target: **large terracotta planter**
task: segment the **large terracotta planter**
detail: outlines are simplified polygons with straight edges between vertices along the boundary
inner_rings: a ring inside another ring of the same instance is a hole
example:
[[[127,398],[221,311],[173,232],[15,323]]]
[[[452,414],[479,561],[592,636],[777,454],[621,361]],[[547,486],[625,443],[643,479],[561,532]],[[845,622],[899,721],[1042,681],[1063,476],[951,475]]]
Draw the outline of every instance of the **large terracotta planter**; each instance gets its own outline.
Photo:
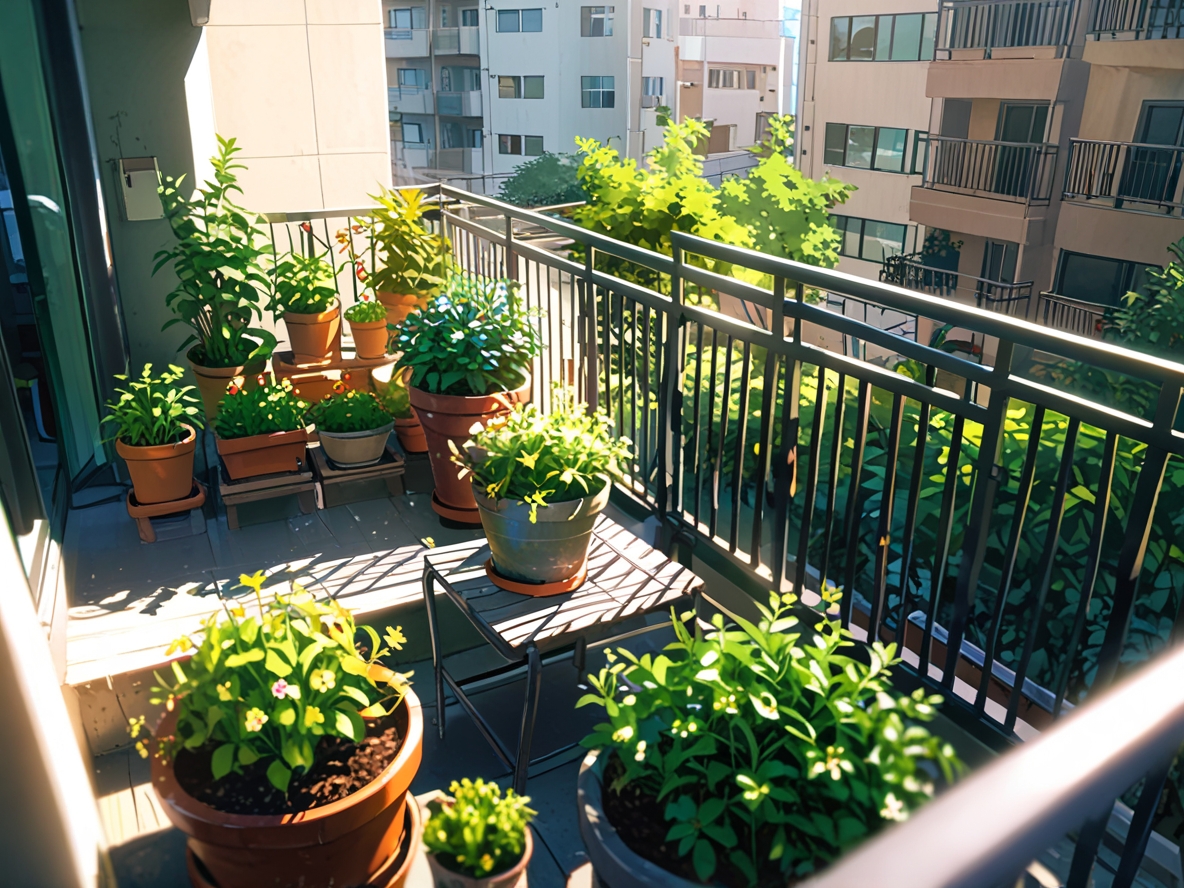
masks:
[[[407,453],[428,453],[428,446],[422,425],[416,417],[394,418],[394,428],[401,447]]]
[[[308,435],[307,430],[302,428],[294,431],[265,434],[229,439],[217,438],[217,449],[232,481],[255,476],[299,471],[306,462],[305,453]]]
[[[125,460],[133,484],[135,500],[141,506],[175,501],[188,497],[193,487],[193,472],[196,432],[190,425],[183,424],[187,434],[184,440],[171,444],[147,446],[133,446],[125,443],[120,439],[116,439],[116,452]]]
[[[393,425],[392,421],[378,429],[345,433],[337,433],[318,428],[318,436],[325,455],[339,468],[357,468],[372,465],[381,460]]]
[[[340,305],[336,305],[325,312],[313,313],[284,312],[283,319],[288,331],[291,348],[297,363],[309,363],[323,361],[333,356],[333,347],[340,329]]]
[[[395,716],[403,743],[394,761],[369,785],[341,800],[294,815],[242,815],[223,813],[194,799],[177,784],[171,763],[152,758],[152,781],[167,816],[188,838],[188,850],[200,864],[199,873],[205,883],[222,888],[338,888],[345,886],[394,886],[400,871],[405,879],[407,854],[399,854],[408,820],[408,789],[422,759],[422,712],[417,698],[410,690]],[[156,732],[168,735],[175,725],[175,713],[167,713]]]
[[[187,355],[187,359],[196,378],[197,386],[202,399],[206,419],[211,420],[216,416],[219,403],[225,395],[227,388],[235,377],[244,376],[244,387],[249,390],[258,387],[257,377],[266,370],[266,359],[262,358],[256,359],[244,365],[224,368],[207,367],[195,362],[191,350]]]
[[[372,322],[362,322],[348,321],[355,347],[356,357],[361,359],[372,360],[384,357],[389,339],[388,322],[386,319]]]
[[[527,869],[532,856],[533,846],[531,831],[528,826],[525,833],[524,851],[518,862],[512,867],[500,873],[478,878],[455,872],[445,867],[433,853],[427,856],[435,888],[528,888]]]
[[[428,297],[415,294],[400,294],[379,291],[377,295],[378,301],[387,308],[387,320],[389,324],[399,325],[404,321],[411,311],[426,306]]]
[[[454,521],[474,525],[481,522],[469,479],[460,477],[461,467],[451,461],[450,440],[458,451],[471,436],[470,430],[476,423],[483,425],[493,418],[507,414],[517,404],[529,401],[530,381],[528,376],[525,383],[514,391],[475,396],[440,395],[409,387],[411,405],[424,430],[435,488],[432,505],[437,514]]]

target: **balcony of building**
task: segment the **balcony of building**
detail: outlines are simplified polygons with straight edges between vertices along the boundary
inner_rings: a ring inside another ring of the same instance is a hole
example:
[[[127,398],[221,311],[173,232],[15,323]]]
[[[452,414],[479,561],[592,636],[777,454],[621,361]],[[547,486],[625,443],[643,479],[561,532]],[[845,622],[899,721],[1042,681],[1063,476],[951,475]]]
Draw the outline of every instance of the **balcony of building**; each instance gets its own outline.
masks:
[[[1184,38],[1184,0],[1095,0],[1089,27],[1090,37],[1095,40],[1155,40]]]
[[[1087,301],[1080,300],[1051,292],[1041,292],[1039,298],[1035,321],[1045,326],[1090,338],[1101,338],[1103,320],[1109,306]]]
[[[943,0],[938,32],[937,58],[952,60],[1039,58],[1059,58],[1064,56],[1075,41],[1079,41],[1079,17],[1086,0]]]
[[[1087,204],[1180,219],[1184,212],[1184,147],[1112,141],[1072,139],[1069,148],[1062,198],[1067,201],[1079,201]]]
[[[461,117],[483,117],[483,99],[481,90],[466,90],[464,91],[441,91],[436,94],[436,105],[439,114],[448,116]]]
[[[436,55],[480,55],[479,28],[475,27],[453,27],[449,28],[434,28],[432,36],[433,48]]]
[[[392,59],[423,58],[430,56],[430,48],[431,30],[426,28],[387,28],[384,32],[385,56]]]
[[[398,86],[400,87],[388,87],[388,105],[390,113],[413,114],[434,114],[436,105],[434,95],[431,87]]]
[[[880,275],[880,281],[1015,317],[1026,318],[1029,313],[1033,290],[1033,281],[1013,282],[999,281],[923,264],[925,259],[918,254],[886,256]]]

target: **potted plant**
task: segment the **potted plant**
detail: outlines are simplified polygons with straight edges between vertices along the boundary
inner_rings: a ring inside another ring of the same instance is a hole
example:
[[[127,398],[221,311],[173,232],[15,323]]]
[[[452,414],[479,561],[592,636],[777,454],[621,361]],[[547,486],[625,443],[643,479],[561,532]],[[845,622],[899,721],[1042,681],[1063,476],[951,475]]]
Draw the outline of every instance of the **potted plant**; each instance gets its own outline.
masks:
[[[261,299],[271,286],[262,264],[265,251],[259,220],[231,200],[235,192],[241,193],[234,170],[246,168],[232,159],[239,150],[234,139],[218,137],[219,153],[211,159],[215,176],[187,197],[182,190],[183,177],[164,177],[160,190],[163,208],[177,244],[156,254],[153,274],[171,262],[179,283],[165,300],[175,315],[162,329],[179,324],[190,327],[191,333],[181,345],[196,376],[207,419],[212,419],[231,380],[243,375],[251,388],[257,375],[263,371],[276,342],[272,333],[251,323],[262,318]]]
[[[114,424],[116,451],[126,462],[132,480],[136,504],[143,505],[171,502],[185,498],[193,490],[193,470],[196,435],[195,429],[203,426],[193,386],[177,386],[185,371],[174,364],[158,377],[152,376],[152,365],[148,362],[137,380],[121,374],[115,377],[126,382],[126,388],[115,388],[118,398],[108,403],[109,414],[102,421]]]
[[[531,361],[541,352],[541,341],[534,326],[535,316],[517,300],[515,281],[482,281],[458,275],[451,277],[444,291],[424,308],[410,314],[396,335],[396,345],[401,354],[397,366],[409,368],[410,403],[424,428],[434,481],[433,507],[440,516],[475,526],[480,521],[470,482],[461,478],[461,467],[451,462],[451,456],[470,435],[475,424],[483,424],[529,398]]]
[[[306,417],[316,425],[322,449],[331,462],[342,468],[355,468],[375,464],[382,458],[390,433],[394,426],[393,418],[382,406],[374,395],[368,392],[345,388],[342,384],[338,391],[312,406]]]
[[[395,430],[400,445],[405,452],[419,454],[428,452],[428,447],[423,428],[411,407],[409,393],[406,381],[407,369],[388,366],[374,368],[371,372],[372,383],[377,397],[384,408],[393,417]]]
[[[527,869],[532,853],[532,837],[528,825],[537,813],[528,807],[529,797],[517,796],[511,788],[503,796],[497,783],[465,779],[450,785],[451,797],[433,799],[428,804],[429,817],[425,825],[423,839],[436,888],[527,888]]]
[[[318,363],[332,357],[334,344],[340,329],[340,309],[336,286],[335,268],[322,256],[289,253],[276,263],[273,273],[273,311],[285,321],[295,363]]]
[[[379,302],[370,298],[369,294],[362,294],[361,298],[346,310],[345,317],[349,324],[355,347],[356,357],[367,360],[381,359],[385,356],[389,339],[389,333],[386,307]]]
[[[517,405],[509,414],[489,420],[453,458],[470,477],[480,517],[492,554],[491,579],[504,588],[529,594],[555,594],[579,587],[586,575],[587,554],[594,524],[608,502],[611,486],[610,476],[630,455],[630,441],[613,437],[610,420],[603,412],[590,412],[569,393],[557,388],[551,413],[545,415],[533,404]]]
[[[257,611],[230,600],[222,613],[211,615],[195,638],[181,637],[168,650],[189,656],[171,661],[168,679],[157,673],[151,701],[166,710],[149,741],[143,717],[132,719],[130,729],[142,757],[152,756],[152,783],[168,817],[188,838],[190,875],[195,885],[254,888],[260,884],[325,888],[332,886],[401,884],[419,842],[417,805],[406,796],[422,757],[422,717],[419,703],[405,677],[382,664],[381,659],[406,643],[400,628],[387,628],[382,639],[371,627],[356,627],[351,613],[332,599],[321,601],[294,583],[291,594],[276,593],[265,606],[261,589],[265,575],[240,576],[240,583],[254,591]]]
[[[214,426],[217,436],[217,448],[231,480],[239,480],[252,476],[297,471],[304,461],[307,436],[305,415],[310,405],[296,394],[287,379],[265,383],[261,376],[259,389],[249,390],[234,382],[220,403]]]
[[[676,641],[656,656],[610,655],[610,665],[589,679],[594,689],[576,705],[602,705],[609,719],[582,742],[594,750],[581,767],[578,789],[579,828],[599,879],[616,887],[705,883],[738,886],[793,883],[835,860],[843,851],[924,803],[934,793],[933,774],[949,782],[963,769],[952,748],[920,724],[933,719],[940,696],[899,695],[890,687],[890,668],[897,663],[896,646],[875,642],[862,657],[854,655],[850,633],[820,612],[797,605],[794,595],[772,593],[756,624],[739,619],[729,627],[717,614],[711,631],[702,634],[675,618]],[[837,613],[838,594],[829,590],[824,597]]]

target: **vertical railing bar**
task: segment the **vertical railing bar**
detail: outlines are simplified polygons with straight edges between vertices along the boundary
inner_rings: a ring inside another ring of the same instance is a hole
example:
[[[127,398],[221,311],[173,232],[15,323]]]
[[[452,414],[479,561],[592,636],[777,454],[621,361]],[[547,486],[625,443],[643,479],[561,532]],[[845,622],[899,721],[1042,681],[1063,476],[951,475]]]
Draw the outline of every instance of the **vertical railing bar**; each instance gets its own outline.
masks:
[[[672,249],[671,304],[669,311],[662,313],[664,340],[663,378],[661,382],[659,412],[659,448],[662,459],[660,470],[660,490],[667,491],[666,464],[669,459],[670,492],[672,499],[670,509],[681,519],[683,508],[683,479],[682,456],[683,421],[683,391],[685,375],[685,333],[681,308],[684,299],[682,275],[682,250],[675,244]],[[660,517],[664,520],[666,511],[665,492],[659,504]]]
[[[840,372],[837,379],[835,409],[830,460],[828,468],[828,485],[824,525],[823,549],[819,566],[819,593],[824,593],[829,572],[831,549],[837,500],[837,490],[844,431],[846,406],[846,375]]]
[[[820,364],[817,368],[817,391],[812,419],[805,493],[800,522],[794,589],[799,598],[806,588],[810,538],[812,529],[821,459],[827,404],[827,371]]]
[[[709,467],[714,471],[714,463],[710,460],[709,455],[713,448],[713,436],[715,424],[714,417],[714,406],[716,390],[717,360],[719,352],[717,331],[714,327],[710,329],[711,335],[710,379],[706,409],[707,435],[696,487],[695,524],[697,530],[701,525],[701,515],[702,487],[705,473]]]
[[[924,469],[931,404],[921,401],[918,407],[917,435],[914,445],[914,452],[902,540],[902,550],[899,588],[899,609],[896,625],[896,642],[902,651],[906,644],[906,635],[908,616],[907,606],[910,586],[910,572],[915,545],[916,518],[919,507],[922,484],[925,476]],[[926,366],[926,384],[933,387],[936,376],[935,367]]]
[[[900,438],[903,415],[904,396],[897,394],[893,398],[884,476],[879,509],[880,513],[879,526],[877,532],[871,607],[868,630],[868,643],[879,640],[879,628],[885,606],[887,586],[887,572],[892,531]]]
[[[741,373],[736,438],[733,449],[732,504],[729,538],[729,550],[734,554],[738,549],[740,529],[744,474],[745,453],[747,440],[747,430],[749,414],[747,405],[750,389],[752,352],[750,342],[745,340],[743,346],[743,360]],[[724,408],[730,410],[730,402]]]
[[[844,528],[846,535],[844,554],[846,562],[840,611],[843,628],[850,628],[854,604],[854,584],[856,576],[858,557],[859,528],[861,523],[860,490],[862,483],[871,401],[871,383],[865,380],[859,380],[857,409],[851,468],[845,511],[845,521]]]
[[[774,414],[775,397],[780,371],[779,354],[768,348],[765,355],[765,367],[762,394],[760,425],[754,495],[754,510],[751,545],[752,559],[750,563],[754,569],[759,569],[762,564],[761,556],[764,512],[767,496],[767,477],[769,473],[770,455],[774,442],[775,419]],[[778,336],[784,336],[784,323],[783,318],[785,295],[785,279],[777,275],[774,279],[773,302],[773,311],[770,318],[770,328]],[[780,550],[780,545],[774,545],[774,550]]]
[[[931,647],[941,594],[949,561],[953,520],[956,509],[956,498],[959,475],[958,463],[960,459],[965,422],[965,416],[959,413],[955,417],[947,459],[937,537],[937,548],[931,575],[931,585],[919,660],[919,674],[927,679]]]
[[[640,305],[642,313],[642,331],[643,345],[641,349],[642,363],[642,377],[644,381],[644,388],[640,388],[641,412],[640,418],[642,441],[642,448],[645,454],[645,475],[643,481],[648,492],[649,483],[655,469],[654,454],[651,448],[652,442],[650,434],[649,409],[651,386],[650,346],[651,332],[650,307],[634,302],[635,306]]]
[[[1127,834],[1119,864],[1110,888],[1131,888],[1139,873],[1153,828],[1155,817],[1170,769],[1173,758],[1167,757],[1150,770],[1146,778]]]
[[[690,443],[687,452],[687,461],[690,465],[692,485],[696,493],[693,510],[695,528],[698,529],[700,474],[701,470],[700,449],[701,421],[701,404],[703,357],[702,353],[703,341],[703,324],[699,322],[695,323],[696,330],[694,387],[692,397],[692,413],[693,417]]]
[[[712,469],[712,501],[709,522],[709,536],[713,539],[717,536],[720,501],[721,470],[730,412],[731,371],[732,365],[732,339],[730,335],[725,334],[724,363],[724,383],[720,400],[721,405],[718,436],[715,460]]]
[[[631,333],[629,354],[630,364],[630,379],[631,383],[629,387],[631,437],[639,449],[638,462],[642,477],[642,485],[644,489],[648,475],[648,468],[649,454],[638,434],[637,400],[638,386],[638,372],[637,367],[639,354],[637,304],[634,300],[629,300]],[[623,306],[626,298],[622,296]]]

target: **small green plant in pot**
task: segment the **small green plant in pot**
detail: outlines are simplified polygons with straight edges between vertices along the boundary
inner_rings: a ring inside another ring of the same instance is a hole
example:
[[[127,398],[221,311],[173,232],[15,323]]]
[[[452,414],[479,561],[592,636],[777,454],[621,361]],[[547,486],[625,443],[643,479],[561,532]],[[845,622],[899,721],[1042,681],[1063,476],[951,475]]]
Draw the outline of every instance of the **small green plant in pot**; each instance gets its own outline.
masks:
[[[345,317],[350,326],[357,357],[369,360],[382,358],[386,353],[389,337],[387,308],[364,292],[361,298],[346,310]]]
[[[331,462],[340,468],[356,468],[375,464],[382,458],[390,433],[394,426],[393,418],[374,395],[368,392],[342,388],[311,407],[306,416],[316,425],[322,449]]]
[[[424,428],[435,486],[432,508],[443,517],[473,525],[481,523],[471,486],[450,459],[474,428],[529,399],[531,363],[542,352],[536,314],[524,307],[516,296],[517,283],[503,280],[487,281],[454,275],[440,294],[423,309],[410,314],[395,336],[395,347],[401,354],[397,367],[409,369],[410,402]]]
[[[262,376],[257,380],[258,388],[248,389],[237,379],[230,387],[220,404],[214,427],[217,434],[217,448],[231,480],[239,480],[253,476],[298,471],[304,465],[307,434],[305,415],[310,405],[296,394],[289,380],[268,381]]]
[[[527,869],[532,853],[532,838],[528,825],[537,813],[528,807],[530,799],[509,790],[503,795],[497,783],[466,779],[450,785],[451,798],[434,799],[428,803],[429,816],[424,829],[424,841],[435,884],[449,888],[526,888]]]
[[[613,435],[611,420],[602,412],[590,411],[571,395],[557,387],[551,413],[543,414],[534,404],[518,405],[508,415],[492,418],[453,458],[470,479],[492,555],[494,582],[512,590],[548,594],[575,588],[583,581],[593,526],[608,502],[612,478],[631,455],[631,442]]]
[[[223,612],[210,615],[198,633],[177,639],[167,653],[188,655],[157,673],[151,703],[165,707],[163,717],[149,738],[144,717],[132,719],[130,729],[141,756],[152,757],[153,783],[172,822],[190,837],[190,851],[221,888],[255,888],[263,871],[274,884],[319,886],[368,884],[404,844],[418,842],[417,831],[403,830],[409,787],[422,755],[422,715],[407,676],[384,665],[383,659],[406,643],[401,628],[387,627],[381,638],[374,628],[356,625],[352,613],[332,599],[318,600],[297,583],[263,591],[264,573],[240,576],[240,584],[253,592],[253,598],[226,598]]]
[[[125,461],[132,479],[136,502],[141,505],[171,502],[185,498],[193,490],[193,468],[197,429],[203,428],[200,404],[193,386],[179,385],[184,373],[181,367],[172,364],[158,377],[152,374],[151,363],[145,364],[139,377],[115,376],[126,385],[115,390],[119,397],[107,404],[109,413],[102,421],[113,425],[116,451]]]
[[[930,733],[922,723],[933,720],[940,696],[896,694],[889,681],[897,646],[877,642],[859,656],[848,631],[820,612],[800,606],[792,594],[772,594],[757,623],[738,619],[730,626],[718,614],[705,634],[674,620],[676,640],[660,654],[637,657],[622,649],[611,655],[607,667],[589,679],[595,690],[576,704],[603,706],[608,719],[582,742],[599,753],[586,761],[580,777],[580,829],[594,866],[609,883],[624,861],[640,873],[652,864],[683,880],[741,888],[792,883],[823,867],[889,822],[902,820],[933,795],[935,778],[950,782],[963,770],[950,745]],[[587,805],[615,829],[611,834],[584,813]],[[835,605],[838,593],[827,592],[826,604]]]
[[[428,453],[428,447],[423,428],[411,406],[409,390],[406,381],[408,370],[387,365],[370,371],[376,395],[383,406],[393,417],[397,436],[401,446],[406,453]]]
[[[277,262],[273,271],[274,294],[272,308],[278,317],[282,317],[288,330],[290,344],[296,363],[311,363],[320,362],[332,357],[334,344],[340,329],[340,309],[336,286],[336,272],[326,253],[320,256],[289,253]]]

